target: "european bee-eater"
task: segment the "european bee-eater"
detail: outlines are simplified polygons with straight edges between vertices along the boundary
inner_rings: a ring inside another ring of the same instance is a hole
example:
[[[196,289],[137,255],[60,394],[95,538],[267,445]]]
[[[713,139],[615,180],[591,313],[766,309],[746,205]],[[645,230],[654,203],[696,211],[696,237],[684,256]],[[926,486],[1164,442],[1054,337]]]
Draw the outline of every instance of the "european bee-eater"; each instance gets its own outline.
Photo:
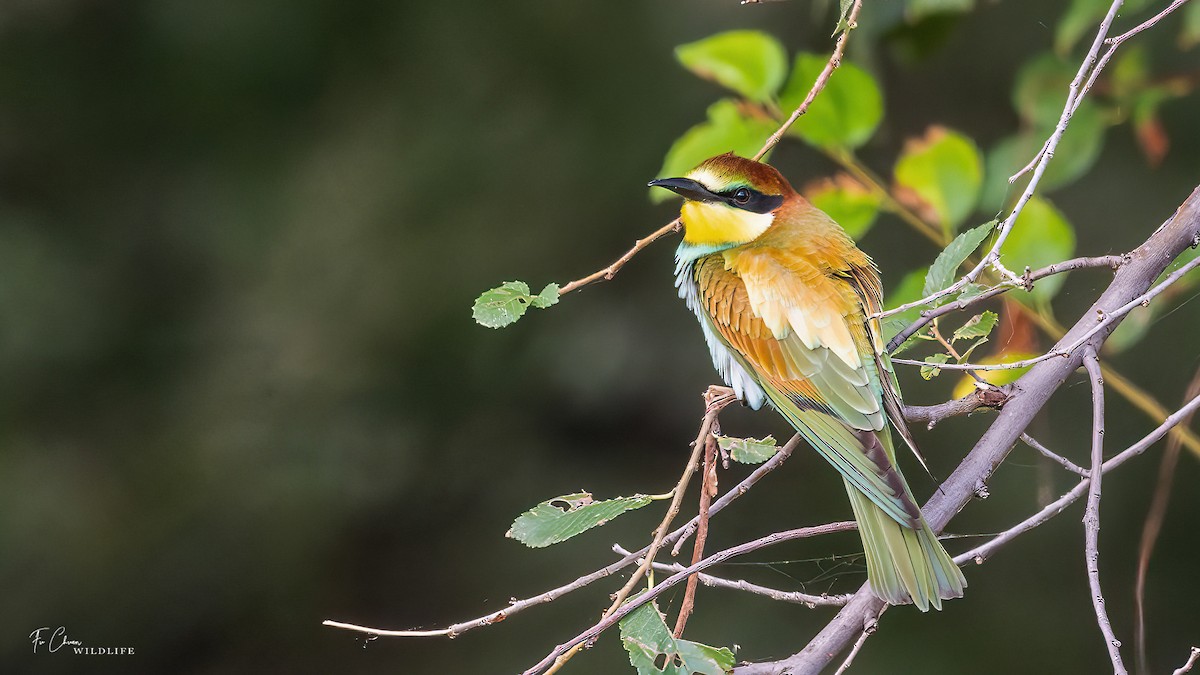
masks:
[[[649,185],[669,189],[685,198],[680,215],[686,232],[676,254],[678,292],[698,318],[719,374],[749,406],[757,409],[768,400],[809,443],[842,474],[862,538],[871,588],[889,604],[913,603],[922,611],[963,594],[965,579],[926,522],[898,466],[888,422],[916,450],[905,422],[899,389],[886,353],[879,320],[871,318],[882,306],[882,284],[876,266],[836,222],[796,192],[776,168],[729,153],[708,159],[685,177],[654,180]]]

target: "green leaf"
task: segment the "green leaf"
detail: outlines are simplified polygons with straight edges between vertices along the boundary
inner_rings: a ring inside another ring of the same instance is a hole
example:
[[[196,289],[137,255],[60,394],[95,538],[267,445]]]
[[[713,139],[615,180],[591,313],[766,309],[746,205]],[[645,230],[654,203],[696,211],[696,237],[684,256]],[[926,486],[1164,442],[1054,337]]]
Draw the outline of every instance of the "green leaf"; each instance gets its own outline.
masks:
[[[1073,228],[1063,215],[1047,200],[1034,196],[1025,206],[1000,250],[1003,262],[1013,271],[1019,274],[1027,267],[1037,269],[1070,258],[1074,251],[1076,242]],[[1052,299],[1062,285],[1066,273],[1062,273],[1041,279],[1035,283],[1032,293],[1028,294],[1018,293],[1017,298],[1027,303],[1031,299],[1043,302]]]
[[[814,100],[806,112],[788,131],[789,135],[794,135],[817,147],[825,149],[848,149],[860,146],[871,138],[883,115],[882,94],[872,75],[851,62],[843,61],[840,67],[833,72],[826,86]],[[797,54],[792,72],[779,98],[781,107],[786,111],[794,110],[801,104],[828,61],[826,57],[804,52]]]
[[[990,311],[986,311],[972,317],[958,329],[954,331],[951,341],[952,343],[961,339],[971,339],[987,337],[991,332],[997,323],[999,316],[995,313]]]
[[[616,498],[603,501],[595,501],[590,493],[582,492],[559,496],[541,503],[518,517],[506,535],[530,547],[539,548],[564,541],[594,527],[605,524],[610,520],[628,511],[638,509],[652,502],[651,497],[643,495]]]
[[[950,355],[943,353],[938,353],[925,358],[924,362],[931,365],[922,366],[920,369],[920,374],[923,379],[930,380],[940,374],[941,370],[937,365],[946,364],[950,359]]]
[[[988,342],[988,337],[980,337],[963,352],[962,352],[957,360],[960,363],[968,362],[972,353],[975,349],[983,344]]]
[[[926,295],[922,291],[929,268],[922,268],[911,271],[903,277],[900,283],[895,286],[885,300],[885,308],[894,308],[920,299]],[[919,318],[921,308],[913,308],[893,316],[895,320],[903,321],[905,325]]]
[[[975,209],[983,179],[983,163],[980,153],[973,142],[961,134],[943,127],[932,126],[923,138],[909,141],[895,166],[895,181],[899,187],[914,194],[922,205],[928,205],[937,222],[948,232],[952,232]]]
[[[477,323],[490,328],[499,328],[514,323],[525,313],[532,299],[527,283],[520,281],[508,281],[499,286],[483,293],[476,300],[472,309],[472,314]]]
[[[745,115],[738,103],[731,99],[723,99],[710,106],[707,111],[708,120],[693,127],[677,140],[668,151],[658,177],[675,177],[682,176],[708,158],[731,151],[740,156],[752,157],[776,128],[773,121]],[[651,189],[650,194],[652,201],[658,203],[677,196],[669,190]]]
[[[734,654],[727,648],[718,648],[673,637],[655,603],[651,602],[636,609],[619,622],[622,643],[629,654],[630,662],[637,670],[638,675],[724,675],[733,669],[735,662]]]
[[[974,7],[974,0],[909,0],[905,12],[906,18],[910,23],[915,23],[929,16],[948,13],[962,13],[971,11]]]
[[[834,177],[810,183],[803,192],[808,200],[842,226],[851,237],[857,240],[866,234],[878,216],[881,203],[881,197],[868,189],[848,174],[840,173]]]
[[[774,37],[760,31],[736,30],[721,33],[675,48],[676,58],[688,69],[703,78],[712,80],[756,102],[769,102],[778,89],[787,73],[787,57],[784,48]]]
[[[999,221],[993,220],[964,232],[954,239],[937,257],[926,275],[921,297],[929,296],[951,286],[957,277],[957,269],[988,236]]]
[[[560,296],[559,292],[560,288],[558,284],[554,283],[550,283],[536,296],[532,298],[531,303],[535,308],[543,309],[558,303]]]
[[[729,453],[732,459],[740,463],[751,464],[759,464],[768,460],[778,452],[777,441],[770,435],[760,440],[752,438],[738,438],[719,435],[717,439],[720,449]]]
[[[1182,8],[1183,20],[1183,27],[1179,39],[1179,45],[1181,49],[1189,50],[1200,43],[1200,3],[1190,2]]]

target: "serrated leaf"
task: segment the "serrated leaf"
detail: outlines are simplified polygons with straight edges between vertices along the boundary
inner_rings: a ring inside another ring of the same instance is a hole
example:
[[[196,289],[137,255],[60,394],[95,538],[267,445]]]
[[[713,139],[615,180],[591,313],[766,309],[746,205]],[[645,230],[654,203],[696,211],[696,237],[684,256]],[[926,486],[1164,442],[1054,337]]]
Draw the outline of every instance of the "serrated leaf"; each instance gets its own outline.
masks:
[[[756,102],[769,102],[782,83],[787,73],[787,57],[784,48],[773,36],[759,31],[747,30],[737,30],[720,33],[676,48],[675,53],[678,60],[687,68],[701,77],[712,80]]]
[[[983,179],[983,163],[981,154],[971,140],[959,133],[939,126],[929,127],[924,137],[908,141],[894,169],[895,179],[902,195],[913,195],[919,200],[918,211],[931,211],[937,223],[947,232],[952,232],[975,209]],[[928,204],[928,209],[919,208]]]
[[[621,620],[619,624],[622,642],[629,655],[631,665],[637,669],[638,675],[724,675],[733,669],[735,662],[734,654],[727,648],[717,648],[699,643],[673,637],[655,603],[651,602],[639,607]]]
[[[941,370],[937,365],[944,364],[948,362],[950,358],[949,354],[939,353],[924,358],[924,362],[932,365],[921,366],[920,370],[920,374],[923,379],[929,380],[940,374]]]
[[[870,139],[882,118],[883,112],[882,93],[874,78],[864,70],[851,62],[843,61],[840,67],[833,72],[826,86],[814,100],[804,115],[789,129],[788,134],[799,137],[812,145],[825,149],[857,148]],[[792,72],[779,97],[781,108],[790,112],[801,104],[827,62],[827,57],[804,52],[797,54]]]
[[[638,495],[595,502],[590,493],[582,492],[559,496],[541,503],[518,517],[506,535],[530,547],[539,548],[564,541],[594,527],[600,526],[623,513],[643,507],[652,502],[650,496]]]
[[[472,309],[472,314],[477,323],[490,328],[498,328],[512,324],[523,316],[532,300],[528,285],[521,281],[508,281],[497,287],[486,291],[477,298]]]
[[[988,336],[994,328],[998,320],[998,315],[990,311],[986,311],[972,317],[953,333],[951,340],[953,342],[963,339],[974,339]]]
[[[842,226],[851,237],[858,240],[868,231],[878,215],[881,202],[881,197],[868,189],[848,174],[840,173],[833,178],[828,178],[813,182],[806,186],[803,193],[808,200]]]
[[[1035,196],[1028,201],[1000,250],[1002,262],[1010,269],[1019,274],[1027,267],[1037,269],[1070,258],[1075,250],[1076,239],[1073,228],[1060,211],[1045,199]],[[1031,299],[1042,302],[1051,300],[1065,281],[1066,272],[1037,280],[1031,293],[1017,293],[1015,298],[1027,304]]]
[[[712,104],[707,111],[708,120],[691,128],[673,144],[668,151],[658,177],[675,177],[682,176],[708,158],[728,152],[747,157],[753,156],[776,128],[773,122],[744,114],[738,103],[731,99],[723,99]],[[662,189],[650,189],[651,200],[656,203],[675,197],[675,193]]]
[[[993,220],[964,232],[954,239],[937,257],[927,272],[921,297],[928,296],[950,287],[956,278],[958,268],[990,234],[998,221]]]
[[[717,440],[719,446],[723,451],[728,452],[734,461],[747,464],[759,464],[768,460],[778,452],[777,441],[769,435],[763,439],[745,438],[739,438],[724,436],[718,436]]]
[[[560,298],[560,288],[558,284],[554,283],[550,283],[536,296],[532,297],[531,304],[535,307],[541,309],[549,307],[558,303]]]

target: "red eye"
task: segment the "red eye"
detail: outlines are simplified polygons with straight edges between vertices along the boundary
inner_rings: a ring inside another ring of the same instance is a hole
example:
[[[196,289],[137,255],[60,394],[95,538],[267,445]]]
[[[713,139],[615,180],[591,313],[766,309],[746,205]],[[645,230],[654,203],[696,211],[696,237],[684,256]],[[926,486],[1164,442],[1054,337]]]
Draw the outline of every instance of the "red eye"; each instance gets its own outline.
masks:
[[[749,202],[751,197],[751,194],[749,190],[745,188],[739,188],[732,195],[734,201],[739,204],[745,204]]]

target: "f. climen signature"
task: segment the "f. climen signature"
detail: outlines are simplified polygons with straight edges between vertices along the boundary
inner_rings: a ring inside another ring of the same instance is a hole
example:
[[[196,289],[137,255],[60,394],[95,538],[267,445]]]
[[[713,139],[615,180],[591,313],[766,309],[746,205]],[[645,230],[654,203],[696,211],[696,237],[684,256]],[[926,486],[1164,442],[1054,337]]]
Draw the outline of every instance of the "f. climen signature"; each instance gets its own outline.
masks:
[[[39,652],[39,648],[44,646],[48,652],[52,653],[57,651],[66,646],[83,647],[80,641],[68,639],[66,632],[65,627],[61,626],[52,631],[46,636],[47,632],[51,631],[51,627],[41,627],[31,632],[30,637],[32,644],[33,651],[35,654]]]
[[[50,627],[37,628],[29,634],[34,655],[42,652],[49,653],[55,653],[66,647],[71,647],[64,653],[73,653],[77,655],[134,655],[134,647],[85,647],[80,640],[73,640],[68,637],[64,625],[52,630]]]

